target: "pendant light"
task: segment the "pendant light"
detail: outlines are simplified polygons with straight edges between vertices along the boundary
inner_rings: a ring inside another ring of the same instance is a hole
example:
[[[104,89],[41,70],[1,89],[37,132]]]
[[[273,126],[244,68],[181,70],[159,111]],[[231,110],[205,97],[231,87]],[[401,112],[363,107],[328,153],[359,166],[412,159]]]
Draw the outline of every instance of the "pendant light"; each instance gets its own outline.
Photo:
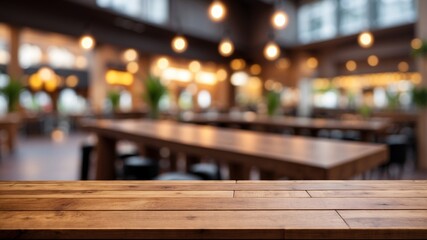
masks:
[[[94,48],[95,44],[95,40],[92,35],[86,34],[82,36],[81,37],[79,41],[81,47],[85,50],[90,50]]]
[[[182,35],[176,35],[172,40],[171,45],[172,49],[177,53],[181,53],[185,52],[188,46],[188,43],[186,38]]]
[[[209,7],[208,12],[209,17],[212,21],[216,22],[220,22],[224,20],[226,16],[227,12],[227,8],[226,7],[222,2],[218,0],[214,0]]]
[[[289,18],[287,14],[284,10],[283,1],[278,1],[276,0],[274,6],[274,12],[271,18],[271,23],[273,27],[274,28],[280,30],[286,28],[288,21]]]
[[[358,41],[359,45],[363,48],[369,48],[373,45],[374,41],[374,37],[372,33],[368,31],[363,31],[365,32],[361,32],[358,37]]]
[[[219,44],[218,49],[219,52],[222,56],[227,57],[233,54],[234,50],[234,45],[232,41],[228,38],[223,38]]]
[[[184,35],[180,34],[182,32],[180,19],[179,16],[180,11],[179,10],[179,4],[175,7],[177,7],[176,21],[175,21],[177,25],[176,26],[178,34],[172,39],[171,43],[171,47],[174,52],[178,53],[182,53],[186,51],[188,47],[188,42]]]
[[[277,59],[280,55],[280,49],[278,45],[273,41],[271,40],[265,45],[264,50],[264,56],[267,60],[272,61]]]

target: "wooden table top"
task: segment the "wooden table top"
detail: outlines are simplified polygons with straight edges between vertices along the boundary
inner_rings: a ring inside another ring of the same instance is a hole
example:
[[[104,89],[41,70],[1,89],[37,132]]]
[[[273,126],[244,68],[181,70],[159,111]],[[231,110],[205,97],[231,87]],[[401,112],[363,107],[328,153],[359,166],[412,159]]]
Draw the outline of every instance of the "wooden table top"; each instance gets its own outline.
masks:
[[[273,117],[257,115],[252,112],[233,115],[227,114],[204,114],[188,115],[183,117],[183,122],[202,123],[226,123],[230,124],[234,123],[239,124],[250,124],[268,126],[282,127],[297,128],[318,129],[318,130],[325,129],[354,130],[362,131],[381,132],[385,131],[386,129],[390,127],[390,121],[385,120],[341,120],[327,119],[313,118],[273,116]]]
[[[427,235],[427,181],[203,181],[50,181],[46,182],[0,182],[0,239],[201,239],[296,239],[306,238],[352,239],[424,239]]]
[[[179,123],[172,121],[128,120],[94,120],[83,123],[85,129],[96,133],[102,136],[126,140],[140,141],[161,146],[175,148],[176,151],[183,151],[213,157],[218,159],[225,158],[235,161],[244,162],[256,166],[261,166],[266,169],[273,169],[282,168],[287,172],[287,176],[297,179],[347,179],[359,173],[361,169],[372,168],[387,160],[388,151],[385,145],[368,143],[350,142],[326,139],[321,139],[293,136],[286,136],[232,129],[226,129],[214,127]]]

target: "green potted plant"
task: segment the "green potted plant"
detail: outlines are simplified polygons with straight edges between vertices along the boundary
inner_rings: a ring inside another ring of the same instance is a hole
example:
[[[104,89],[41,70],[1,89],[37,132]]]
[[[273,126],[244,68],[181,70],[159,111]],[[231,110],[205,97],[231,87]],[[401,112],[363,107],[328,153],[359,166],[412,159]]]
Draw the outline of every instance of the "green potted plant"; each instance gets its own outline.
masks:
[[[150,118],[155,119],[159,118],[159,104],[162,97],[167,92],[167,88],[162,84],[159,78],[151,75],[149,75],[144,82],[145,90],[144,95],[143,93],[143,98],[149,106],[150,110],[149,109],[149,114]]]
[[[107,97],[112,105],[113,111],[117,112],[119,110],[120,96],[120,92],[116,90],[110,90],[107,95]]]
[[[370,118],[373,112],[373,109],[369,106],[365,104],[363,105],[358,109],[358,113],[362,116],[362,118],[366,119]]]
[[[8,104],[8,112],[16,112],[18,109],[20,92],[22,91],[23,87],[22,83],[17,79],[10,77],[10,81],[9,82],[6,86],[1,89],[1,93],[6,97]]]
[[[420,87],[416,88],[413,88],[412,93],[412,101],[417,107],[422,108],[427,108],[427,87]]]
[[[412,49],[412,55],[415,57],[427,57],[427,41],[423,40],[420,40],[421,42],[420,46],[414,49]]]
[[[267,114],[270,116],[274,116],[277,112],[280,106],[280,93],[279,93],[275,91],[269,91],[266,96],[267,108]]]

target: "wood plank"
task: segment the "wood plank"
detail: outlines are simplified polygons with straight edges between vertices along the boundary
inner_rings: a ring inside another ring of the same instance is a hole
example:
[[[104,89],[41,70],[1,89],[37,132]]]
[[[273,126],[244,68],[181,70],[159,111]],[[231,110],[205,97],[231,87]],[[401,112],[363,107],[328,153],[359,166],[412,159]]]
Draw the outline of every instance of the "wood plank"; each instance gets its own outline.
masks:
[[[175,198],[182,197],[207,197],[211,198],[218,197],[233,197],[233,191],[134,191],[107,191],[87,190],[83,191],[79,190],[0,190],[0,198],[142,198],[171,197]]]
[[[112,236],[105,235],[106,232],[123,233],[127,235],[132,234],[143,239],[163,238],[167,236],[177,238],[220,238],[225,239],[229,238],[264,239],[281,239],[284,235],[283,229],[290,228],[321,229],[347,229],[348,227],[335,211],[221,211],[215,212],[207,211],[87,211],[0,211],[0,230],[8,230],[0,232],[0,238],[9,237],[14,234],[20,238],[33,237],[41,237],[58,230],[63,238],[78,238],[83,236],[87,238],[111,238]]]
[[[420,229],[427,230],[427,210],[371,210],[367,211],[363,210],[340,210],[339,213],[351,228],[362,228],[366,229],[385,228],[413,229]]]
[[[111,191],[128,191],[132,190],[137,191],[195,191],[199,190],[204,191],[215,191],[234,190],[235,181],[223,181],[225,182],[217,181],[86,181],[76,181],[28,182],[24,181],[22,182],[15,182],[11,183],[7,182],[0,183],[0,190],[64,190],[64,188],[69,190],[94,191],[98,190]]]
[[[235,191],[234,197],[237,198],[295,198],[306,197],[310,197],[310,195],[305,191]]]
[[[315,197],[324,198],[322,197],[331,198],[331,197],[338,198],[355,198],[359,197],[366,198],[412,198],[427,198],[427,189],[423,190],[384,190],[381,189],[377,190],[337,190],[311,191],[313,190],[308,191],[311,197]]]
[[[20,199],[12,198],[0,198],[0,210],[53,210],[106,210],[117,211],[121,210],[136,211],[158,211],[181,210],[216,211],[239,210],[317,210],[378,209],[412,209],[427,210],[427,202],[425,198],[323,198],[24,198]]]
[[[238,180],[235,189],[237,191],[254,191],[263,190],[267,191],[290,190],[304,190],[308,191],[313,190],[380,190],[423,190],[427,189],[427,181],[408,180],[390,181],[364,180],[325,181],[280,181],[242,181]]]

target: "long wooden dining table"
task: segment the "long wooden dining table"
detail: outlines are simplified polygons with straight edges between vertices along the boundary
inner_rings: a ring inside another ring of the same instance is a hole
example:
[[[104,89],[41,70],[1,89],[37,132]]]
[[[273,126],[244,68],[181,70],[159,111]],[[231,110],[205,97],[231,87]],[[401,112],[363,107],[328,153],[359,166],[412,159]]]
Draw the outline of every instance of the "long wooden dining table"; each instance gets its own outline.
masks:
[[[370,120],[348,119],[330,119],[312,118],[283,116],[266,116],[258,115],[252,112],[245,112],[247,113],[225,114],[206,113],[204,114],[190,114],[184,115],[181,119],[182,122],[201,124],[208,124],[228,126],[231,125],[238,125],[247,128],[263,129],[268,128],[272,128],[280,130],[287,129],[292,129],[297,132],[301,130],[309,130],[313,136],[317,135],[318,131],[323,130],[332,130],[357,131],[361,133],[361,140],[368,141],[374,138],[377,138],[386,132],[386,130],[390,128],[391,123],[387,118]]]
[[[390,181],[94,181],[0,182],[0,239],[425,239],[427,235],[427,181],[401,181]]]
[[[310,138],[297,136],[286,136],[233,129],[226,129],[209,126],[179,123],[172,121],[140,120],[87,120],[82,123],[82,127],[86,130],[96,134],[98,139],[96,149],[96,180],[115,179],[116,142],[120,140],[126,140],[145,145],[168,148],[172,151],[199,156],[207,156],[213,158],[217,161],[227,163],[229,167],[231,179],[250,179],[250,172],[252,167],[256,167],[262,171],[270,171],[280,176],[286,176],[292,179],[348,179],[377,167],[386,161],[388,156],[388,151],[386,145]]]

